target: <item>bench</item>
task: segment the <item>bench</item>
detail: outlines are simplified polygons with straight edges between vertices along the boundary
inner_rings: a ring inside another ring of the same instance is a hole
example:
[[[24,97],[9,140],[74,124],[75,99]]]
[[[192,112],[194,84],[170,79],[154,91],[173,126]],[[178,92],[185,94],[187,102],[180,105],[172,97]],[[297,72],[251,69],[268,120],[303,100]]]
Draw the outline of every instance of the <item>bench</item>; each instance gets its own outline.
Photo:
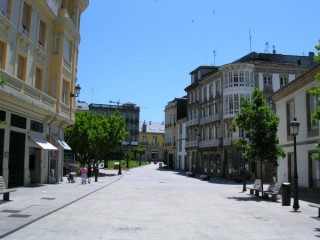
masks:
[[[320,218],[320,204],[310,203],[309,206],[312,207],[318,208],[318,218]]]
[[[277,195],[278,197],[279,192],[281,189],[281,185],[280,183],[276,183],[274,184],[270,184],[267,189],[268,190],[264,191],[262,195],[266,198],[269,199],[269,196],[271,196],[271,200],[274,201],[276,201]]]
[[[206,174],[201,174],[203,175],[200,175],[201,180],[205,181],[209,181],[210,180],[210,176]]]
[[[252,187],[246,187],[250,190],[250,194],[255,194],[255,196],[259,196],[259,191],[261,191],[262,190],[261,179],[256,179]]]
[[[0,176],[0,194],[3,194],[3,200],[5,201],[9,201],[9,196],[10,192],[13,192],[17,190],[15,189],[7,189],[4,181],[2,176]]]
[[[185,173],[187,174],[186,175],[189,177],[194,177],[197,175],[193,172],[189,171]]]

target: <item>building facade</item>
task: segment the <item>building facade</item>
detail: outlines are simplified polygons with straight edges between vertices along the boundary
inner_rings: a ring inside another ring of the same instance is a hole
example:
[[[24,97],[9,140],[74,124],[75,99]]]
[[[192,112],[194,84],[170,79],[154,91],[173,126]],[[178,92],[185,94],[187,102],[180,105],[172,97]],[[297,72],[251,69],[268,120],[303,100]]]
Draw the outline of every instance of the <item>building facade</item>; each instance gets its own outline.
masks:
[[[250,100],[253,88],[256,87],[262,90],[266,99],[270,99],[270,95],[304,73],[314,65],[313,59],[313,55],[307,56],[296,56],[276,54],[275,52],[271,54],[253,52],[233,62],[219,67],[213,66],[201,66],[190,73],[191,77],[191,84],[185,89],[188,97],[188,115],[186,125],[187,139],[186,148],[190,171],[209,174],[213,176],[221,176],[231,178],[240,174],[242,166],[242,160],[241,156],[243,149],[238,149],[234,143],[245,135],[241,129],[236,132],[230,132],[231,122],[240,109],[240,95]],[[250,164],[248,167],[252,178],[259,177],[256,164]],[[267,179],[272,177],[271,173],[273,166],[265,166],[264,173]]]
[[[146,123],[145,120],[144,122],[140,122],[140,125],[139,130],[140,128],[139,137],[139,146],[144,148],[146,149],[146,153],[145,154],[141,156],[143,161],[163,161],[164,157],[164,123],[152,122],[150,121]]]
[[[187,101],[186,97],[182,97],[180,98],[176,98],[168,103],[165,107],[165,135],[164,140],[165,154],[165,158],[164,160],[168,167],[169,168],[174,169],[178,166],[177,159],[177,147],[179,135],[178,134],[178,127],[177,123],[178,119],[182,119],[186,117],[186,113]]]
[[[298,181],[298,186],[310,189],[316,189],[320,190],[320,162],[312,159],[312,154],[319,152],[314,145],[318,143],[319,137],[319,124],[311,122],[311,116],[317,106],[318,102],[317,98],[309,93],[310,89],[319,84],[315,79],[315,75],[320,72],[320,65],[318,65],[309,71],[290,83],[285,87],[278,91],[272,96],[275,101],[277,115],[281,118],[278,133],[280,146],[285,150],[286,157],[278,160],[279,166],[277,169],[277,182],[289,182],[293,185],[294,161],[294,146],[293,137],[290,132],[290,123],[295,117],[300,123],[299,132],[296,138],[297,163]]]
[[[0,77],[5,80],[4,86],[0,87],[0,121],[3,121],[0,127],[0,173],[4,178],[9,187],[27,185],[31,183],[40,183],[57,182],[62,180],[62,166],[64,149],[69,149],[68,145],[63,141],[63,133],[66,126],[74,123],[75,117],[75,88],[77,84],[77,71],[78,49],[80,38],[79,32],[81,15],[88,5],[88,0],[71,1],[63,0],[49,0],[39,1],[23,0],[19,1],[3,0],[0,4],[1,11],[0,18]]]
[[[124,117],[125,123],[125,130],[129,133],[125,140],[122,144],[122,146],[118,153],[114,156],[110,156],[110,160],[112,158],[116,159],[120,159],[125,151],[132,147],[138,146],[139,134],[139,125],[140,111],[140,107],[136,106],[136,104],[128,102],[128,103],[112,105],[114,104],[89,104],[89,110],[96,114],[100,114],[107,117],[107,116],[115,114],[116,111],[118,111],[120,116]]]

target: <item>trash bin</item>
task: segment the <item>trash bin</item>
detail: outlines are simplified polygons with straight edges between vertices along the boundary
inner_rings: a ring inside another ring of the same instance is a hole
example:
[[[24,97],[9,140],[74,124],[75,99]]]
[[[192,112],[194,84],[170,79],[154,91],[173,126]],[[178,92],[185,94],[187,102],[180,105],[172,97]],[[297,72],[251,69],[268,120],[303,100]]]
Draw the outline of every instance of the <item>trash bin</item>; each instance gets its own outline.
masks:
[[[159,164],[159,168],[162,168],[162,163],[160,162]]]
[[[290,184],[291,183],[282,183],[282,190],[281,188],[282,194],[282,206],[290,206],[291,202]]]

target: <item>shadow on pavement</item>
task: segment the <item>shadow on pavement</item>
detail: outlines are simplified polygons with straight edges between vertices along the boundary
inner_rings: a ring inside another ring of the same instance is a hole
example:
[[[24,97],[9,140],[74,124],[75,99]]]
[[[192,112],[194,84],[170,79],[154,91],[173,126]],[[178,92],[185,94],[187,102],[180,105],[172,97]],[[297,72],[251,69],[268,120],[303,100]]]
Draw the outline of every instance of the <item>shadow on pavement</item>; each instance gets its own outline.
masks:
[[[248,197],[227,197],[228,199],[240,201],[249,201],[258,202],[267,201],[271,203],[279,203],[279,201],[272,201],[274,202],[261,198],[263,197],[252,197],[254,196],[250,197],[250,196]]]

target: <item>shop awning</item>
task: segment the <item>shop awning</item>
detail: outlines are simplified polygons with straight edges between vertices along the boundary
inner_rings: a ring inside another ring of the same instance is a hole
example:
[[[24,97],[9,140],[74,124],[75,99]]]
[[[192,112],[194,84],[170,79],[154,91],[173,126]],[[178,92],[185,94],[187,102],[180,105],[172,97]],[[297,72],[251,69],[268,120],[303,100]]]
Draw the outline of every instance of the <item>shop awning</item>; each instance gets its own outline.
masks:
[[[71,150],[70,146],[63,140],[62,139],[59,135],[55,134],[52,134],[52,135],[59,144],[59,145],[65,149],[66,150]]]
[[[44,139],[40,137],[32,136],[30,136],[30,139],[33,141],[43,149],[46,150],[58,150],[57,148],[50,143],[48,142]]]

